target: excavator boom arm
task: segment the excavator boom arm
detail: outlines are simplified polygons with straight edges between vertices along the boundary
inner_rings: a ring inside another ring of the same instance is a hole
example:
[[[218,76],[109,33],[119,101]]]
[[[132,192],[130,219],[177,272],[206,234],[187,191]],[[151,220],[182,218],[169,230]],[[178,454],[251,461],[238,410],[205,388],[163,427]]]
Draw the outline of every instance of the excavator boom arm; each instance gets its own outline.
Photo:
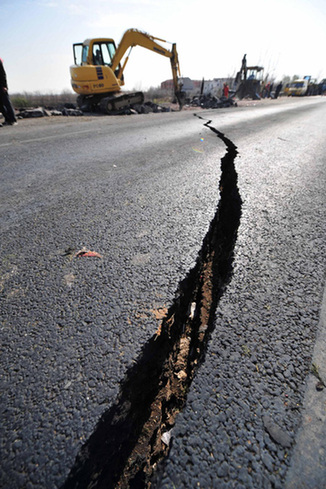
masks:
[[[181,86],[179,82],[178,76],[180,76],[180,70],[178,56],[176,48],[176,43],[172,44],[172,49],[169,51],[155,41],[167,42],[136,29],[129,29],[124,34],[112,60],[112,70],[115,71],[118,67],[127,50],[135,46],[141,46],[163,56],[170,58],[175,94],[176,95],[180,105],[182,105],[181,100]],[[128,60],[128,55],[123,65],[120,69],[118,74],[118,78],[121,78],[124,69]]]

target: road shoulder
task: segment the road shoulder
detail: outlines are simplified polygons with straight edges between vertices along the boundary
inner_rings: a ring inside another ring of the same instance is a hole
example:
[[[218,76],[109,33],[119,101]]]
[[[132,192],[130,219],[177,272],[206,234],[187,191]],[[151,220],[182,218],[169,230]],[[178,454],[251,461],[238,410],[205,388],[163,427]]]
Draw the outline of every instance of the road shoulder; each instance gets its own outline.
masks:
[[[302,424],[299,430],[296,443],[286,481],[285,489],[322,489],[326,487],[326,389],[319,391],[315,388],[318,380],[314,374],[310,373],[307,379],[307,384],[304,402],[304,406]],[[326,288],[325,288],[322,302],[320,319],[312,361],[312,365],[317,367],[321,378],[325,383],[326,375]]]

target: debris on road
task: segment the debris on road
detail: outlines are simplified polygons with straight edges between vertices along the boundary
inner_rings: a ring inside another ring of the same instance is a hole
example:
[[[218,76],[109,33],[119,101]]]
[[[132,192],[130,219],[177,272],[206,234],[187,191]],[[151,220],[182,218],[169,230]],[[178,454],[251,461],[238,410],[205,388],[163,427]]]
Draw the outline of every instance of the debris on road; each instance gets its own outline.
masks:
[[[323,382],[321,381],[319,381],[316,385],[316,390],[320,392],[321,391],[323,390],[325,386]]]
[[[266,430],[274,441],[279,444],[283,447],[286,448],[290,448],[292,444],[292,440],[290,436],[287,432],[274,422],[270,416],[264,414],[263,419],[263,423]]]
[[[312,363],[311,368],[311,373],[317,378],[319,382],[316,385],[316,389],[319,391],[323,390],[323,389],[326,385],[322,378],[321,377],[319,371],[319,366],[314,363]]]
[[[89,250],[87,248],[83,247],[82,249],[75,254],[75,257],[79,257],[77,258],[84,257],[93,257],[102,258],[102,254],[101,256],[98,252]]]
[[[35,118],[51,116],[51,112],[46,109],[43,107],[36,107],[38,108],[20,109],[19,108],[18,118]]]
[[[141,104],[133,104],[128,107],[122,108],[119,110],[111,111],[111,113],[105,115],[130,115],[145,114],[154,113],[171,112],[176,110],[171,107],[169,103],[166,106],[157,104],[151,101],[148,101]],[[93,113],[86,105],[84,109],[82,106],[83,113]]]
[[[81,116],[84,114],[81,110],[71,107],[65,107],[61,110],[53,109],[49,109],[42,107],[38,107],[36,108],[20,108],[17,114],[17,118],[35,118],[55,116]]]
[[[73,273],[69,273],[69,274],[64,275],[64,283],[70,288],[71,288],[76,278],[76,277]]]
[[[80,110],[75,108],[64,108],[62,111],[62,115],[67,116],[82,116],[83,114],[84,113]],[[53,112],[57,112],[59,111],[55,111]],[[54,114],[53,114],[51,115],[56,115]]]
[[[195,314],[196,308],[196,302],[195,302],[191,303],[189,318],[192,319],[193,319]]]
[[[73,257],[75,253],[75,248],[71,246],[68,246],[64,251],[62,254],[62,256],[68,256]]]
[[[204,109],[210,109],[232,107],[237,107],[237,103],[232,96],[227,98],[223,96],[219,98],[215,96],[207,95],[201,95],[193,97],[189,104],[190,106],[195,107],[200,107]]]
[[[161,439],[163,443],[167,446],[169,446],[171,439],[171,437],[172,429],[162,434]]]
[[[74,103],[68,103],[63,106],[53,107],[45,107],[41,106],[37,107],[20,108],[16,111],[18,120],[19,119],[66,116],[73,117],[93,114],[95,111],[90,110],[88,106],[83,107],[79,110]],[[233,94],[228,98],[223,96],[220,98],[206,94],[194,96],[192,99],[187,100],[185,107],[199,107],[203,109],[213,109],[231,107],[237,107],[237,102],[234,98]],[[159,104],[152,101],[147,101],[141,104],[134,104],[129,107],[113,112],[108,115],[131,115],[172,112],[179,111],[174,104]]]
[[[144,114],[153,113],[170,112],[172,108],[163,106],[150,101],[148,101],[143,104],[137,104],[133,105],[130,109],[126,109],[122,112],[125,114]]]
[[[69,103],[62,107],[39,107],[19,108],[17,111],[17,116],[19,119],[58,116],[82,116],[93,112],[89,110],[80,110],[73,104]],[[148,101],[142,104],[135,104],[127,108],[121,109],[120,111],[112,112],[112,115],[122,115],[143,114],[156,113],[171,112],[176,110],[169,105],[164,106],[150,101]]]

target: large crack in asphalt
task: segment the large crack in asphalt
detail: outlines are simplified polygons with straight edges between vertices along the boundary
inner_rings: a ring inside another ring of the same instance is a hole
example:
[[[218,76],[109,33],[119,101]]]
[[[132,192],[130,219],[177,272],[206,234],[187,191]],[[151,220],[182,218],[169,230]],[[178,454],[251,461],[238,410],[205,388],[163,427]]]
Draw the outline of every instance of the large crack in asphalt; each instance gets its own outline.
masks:
[[[197,369],[204,359],[208,341],[213,330],[216,307],[231,278],[234,250],[241,214],[242,203],[237,184],[237,175],[234,163],[237,154],[237,147],[225,135],[210,125],[212,121],[208,121],[203,125],[212,131],[226,144],[226,153],[221,160],[221,175],[219,185],[220,199],[194,266],[180,283],[173,302],[155,335],[145,344],[137,361],[128,371],[121,385],[119,394],[112,407],[103,414],[94,432],[81,449],[62,489],[98,489],[129,488],[133,489],[150,488],[153,474],[158,465],[168,454],[170,432],[175,423],[176,416],[185,406],[188,391]]]

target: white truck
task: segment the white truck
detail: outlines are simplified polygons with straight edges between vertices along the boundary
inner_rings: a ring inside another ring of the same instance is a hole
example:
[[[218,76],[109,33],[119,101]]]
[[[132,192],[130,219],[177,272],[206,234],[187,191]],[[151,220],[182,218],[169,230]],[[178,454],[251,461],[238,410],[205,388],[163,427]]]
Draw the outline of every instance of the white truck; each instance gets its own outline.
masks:
[[[311,76],[307,76],[302,79],[298,79],[293,81],[289,83],[285,90],[286,91],[288,96],[303,96],[307,94],[310,80]]]

